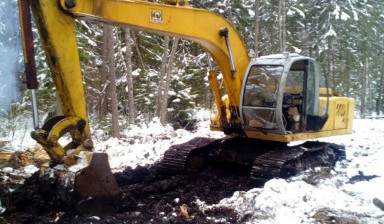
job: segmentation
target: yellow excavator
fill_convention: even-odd
[[[264,177],[269,172],[275,172],[270,164],[273,159],[274,167],[317,149],[309,144],[296,148],[283,150],[285,154],[267,147],[278,142],[288,142],[351,133],[354,109],[354,99],[336,96],[326,85],[319,66],[313,58],[287,53],[265,56],[250,60],[244,43],[235,28],[220,15],[190,6],[187,0],[163,0],[159,3],[134,0],[19,0],[20,18],[22,29],[27,86],[31,90],[35,129],[31,134],[34,139],[43,146],[55,164],[63,164],[67,167],[77,163],[80,158],[86,158],[88,166],[76,173],[75,190],[81,199],[87,199],[106,203],[104,199],[117,198],[120,192],[109,166],[107,154],[92,153],[93,146],[87,114],[75,29],[75,19],[83,19],[183,38],[197,43],[208,52],[220,69],[223,79],[220,85],[215,71],[211,68],[209,72],[209,81],[215,100],[214,116],[211,117],[211,130],[222,131],[226,134],[240,136],[244,139],[258,139],[262,141],[258,147],[263,146],[265,153],[253,160],[258,160],[253,165],[253,174],[262,169]],[[34,17],[64,115],[50,119],[39,129],[35,92],[37,86],[32,37],[30,8]],[[170,165],[174,159],[190,157],[192,149],[184,150],[182,157],[177,151],[177,147],[173,147],[164,157]],[[63,147],[58,140],[68,132],[73,140]],[[213,142],[202,139],[199,144],[210,144]],[[289,172],[292,167],[288,166],[284,172]]]

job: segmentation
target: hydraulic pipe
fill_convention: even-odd
[[[213,68],[212,64],[211,59],[208,53],[207,54],[207,59],[209,71],[212,71],[213,69]]]
[[[228,51],[229,57],[231,68],[231,74],[232,74],[231,78],[234,78],[234,74],[236,71],[235,65],[234,62],[233,56],[229,39],[228,34],[229,31],[228,28],[224,27],[220,29],[220,35],[225,37],[226,44]]]
[[[34,129],[38,129],[39,127],[38,113],[36,95],[36,90],[38,87],[36,67],[34,55],[33,37],[32,30],[31,16],[30,9],[30,5],[29,0],[18,0],[20,21],[22,38],[24,58],[25,70],[25,82],[29,90],[30,88],[32,109],[33,117]]]
[[[36,89],[32,89],[30,90],[31,96],[32,109],[33,121],[34,128],[35,130],[39,129],[39,122],[38,111],[37,102],[36,93]]]

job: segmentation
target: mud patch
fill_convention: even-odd
[[[370,181],[370,180],[378,177],[380,176],[374,175],[363,175],[365,174],[361,171],[358,171],[359,174],[352,177],[350,179],[348,183],[353,184],[357,183],[355,182],[366,181]]]
[[[233,223],[246,221],[250,216],[239,218],[236,212],[229,208],[218,207],[207,209],[201,209],[199,202],[203,201],[207,204],[217,204],[221,199],[231,197],[235,191],[247,191],[252,188],[262,186],[249,183],[249,176],[252,168],[243,164],[235,165],[224,159],[215,159],[219,154],[208,154],[213,158],[206,165],[200,172],[183,172],[167,169],[164,162],[134,169],[128,168],[125,171],[113,174],[122,192],[116,211],[113,215],[101,214],[89,217],[80,216],[75,209],[77,204],[74,197],[71,183],[63,186],[62,181],[52,178],[46,173],[37,173],[28,179],[13,192],[8,191],[9,186],[3,185],[0,191],[0,200],[7,211],[3,215],[5,222],[14,223],[41,223],[53,222],[62,223],[194,223]],[[324,178],[328,177],[330,169],[324,171]],[[241,158],[249,159],[245,150]],[[93,206],[89,206],[91,212]]]
[[[6,185],[2,185],[0,189],[0,199],[3,205],[6,210],[2,215],[5,220],[9,223],[45,223],[56,219],[60,212],[71,210],[74,203],[72,193],[72,187],[65,187],[52,181],[47,175],[43,175],[39,172],[36,172],[35,174],[25,180],[23,185],[20,185],[14,190],[10,192]]]
[[[145,167],[139,167],[135,169],[128,168],[123,172],[114,174],[122,192],[118,211],[113,215],[102,217],[85,217],[79,216],[75,209],[75,202],[71,187],[66,187],[38,171],[12,192],[9,192],[7,186],[3,185],[0,189],[0,200],[6,209],[2,221],[12,223],[46,223],[55,221],[59,223],[173,223],[232,223],[237,221],[237,212],[227,208],[218,208],[201,211],[196,201],[198,199],[209,204],[218,203],[221,199],[232,196],[233,192],[240,190],[245,191],[253,187],[247,185],[249,170],[227,167],[209,167],[198,173],[169,174],[156,165]]]

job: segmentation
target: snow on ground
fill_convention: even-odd
[[[2,214],[5,210],[6,209],[2,207],[1,200],[0,203],[0,214]]]
[[[352,220],[361,223],[379,223],[379,220],[384,220],[384,212],[374,205],[372,199],[377,198],[384,202],[384,194],[382,190],[384,183],[384,152],[381,139],[384,139],[384,120],[365,119],[367,120],[355,119],[354,124],[354,130],[352,135],[330,137],[321,139],[323,141],[346,145],[347,160],[337,164],[334,170],[329,171],[322,176],[323,169],[317,168],[286,180],[280,179],[271,180],[265,184],[264,188],[256,188],[246,192],[235,192],[232,197],[223,199],[217,205],[208,205],[204,202],[196,200],[202,210],[214,207],[227,207],[235,209],[238,213],[240,219],[247,216],[248,223],[315,223],[323,213],[334,216],[344,218],[344,221]],[[133,168],[139,165],[151,164],[161,159],[164,153],[171,145],[183,143],[195,137],[223,137],[222,133],[209,131],[209,112],[201,112],[198,116],[202,121],[198,123],[198,129],[193,133],[183,130],[174,130],[169,126],[163,127],[157,119],[140,127],[135,127],[124,132],[125,137],[120,140],[114,139],[95,141],[96,151],[109,153],[111,166],[114,171],[119,171],[129,166]],[[376,177],[369,180],[359,180],[355,182],[349,181],[360,175]],[[205,116],[205,120],[200,118]]]
[[[113,171],[122,171],[128,166],[134,168],[139,165],[143,166],[148,164],[152,164],[162,159],[164,152],[172,145],[184,143],[196,137],[205,137],[220,138],[225,136],[220,132],[213,132],[209,130],[209,111],[201,110],[195,114],[195,119],[200,121],[198,122],[196,131],[190,132],[183,129],[174,130],[170,125],[163,127],[158,118],[153,119],[150,123],[139,126],[135,126],[129,130],[123,131],[122,136],[125,136],[119,140],[115,138],[112,138],[106,141],[102,141],[102,134],[96,135],[94,141],[95,151],[100,152],[105,152],[109,154],[109,159],[110,165]]]
[[[30,146],[36,144],[36,141],[30,137],[30,133],[33,129],[33,123],[31,117],[25,118],[26,117],[22,117],[12,122],[4,119],[0,119],[0,129],[3,129],[4,132],[8,132],[8,136],[0,136],[0,142],[4,142],[4,148],[8,149],[9,150],[21,151],[26,149]]]
[[[354,124],[354,130],[352,135],[337,136],[325,138],[320,140],[346,145],[347,161],[338,162],[334,170],[326,172],[321,168],[316,168],[286,180],[280,179],[274,179],[267,182],[263,188],[255,188],[245,192],[235,192],[232,197],[223,199],[218,204],[210,205],[198,200],[195,202],[200,205],[201,210],[214,207],[228,207],[237,211],[240,220],[244,218],[247,223],[312,223],[317,222],[323,213],[337,217],[343,217],[346,221],[351,220],[360,223],[383,223],[384,217],[384,212],[377,207],[372,202],[374,198],[384,201],[384,194],[382,190],[384,183],[384,152],[382,144],[384,137],[384,120],[366,119],[355,119]],[[152,164],[161,159],[164,153],[171,145],[183,143],[195,137],[212,137],[219,138],[225,136],[220,132],[213,132],[209,130],[209,111],[199,111],[195,117],[199,121],[197,131],[191,132],[182,129],[174,130],[169,126],[163,127],[157,118],[148,123],[123,131],[123,138],[119,140],[112,138],[104,141],[102,131],[94,131],[94,144],[96,152],[108,152],[110,164],[114,172],[121,171],[130,166],[134,168],[139,165]],[[35,170],[32,166],[24,171],[29,174]],[[355,177],[370,177],[364,180]],[[2,209],[0,203],[0,215]]]
[[[347,160],[337,163],[336,167],[329,174],[322,178],[322,168],[316,168],[305,173],[287,180],[275,179],[268,181],[263,188],[256,188],[246,192],[235,192],[231,198],[227,198],[215,205],[207,205],[203,202],[199,202],[202,208],[221,207],[221,206],[233,208],[238,212],[240,218],[246,216],[250,217],[248,223],[313,223],[319,220],[321,213],[326,213],[341,217],[347,221],[356,221],[360,223],[381,223],[384,219],[384,212],[373,204],[374,197],[384,202],[384,194],[383,190],[384,182],[384,148],[381,143],[384,138],[384,120],[362,120],[356,119],[354,123],[354,130],[352,135],[329,137],[320,140],[346,145]],[[372,180],[364,180],[350,181],[359,176],[365,176]],[[317,180],[309,181],[311,177]]]

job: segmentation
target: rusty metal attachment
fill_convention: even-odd
[[[77,167],[86,167],[75,172],[74,191],[78,201],[76,208],[81,215],[95,215],[102,216],[114,211],[120,197],[120,190],[116,182],[108,161],[108,155],[104,153],[96,153],[90,152],[93,147],[92,141],[85,132],[86,120],[76,117],[69,117],[60,116],[54,117],[47,121],[45,125],[40,129],[32,132],[31,135],[36,141],[42,145],[52,160],[57,164],[64,164],[65,167],[74,172],[73,164]],[[63,146],[59,143],[59,139],[69,132],[72,139],[67,145]],[[85,160],[79,160],[84,157]]]
[[[78,197],[79,201],[76,206],[78,212],[83,215],[91,215],[104,216],[115,211],[118,206],[120,195],[120,190],[110,169],[110,166],[108,160],[108,155],[104,153],[92,153],[92,154],[89,166],[76,172],[74,188],[75,196]]]
[[[54,117],[47,121],[45,125],[42,128],[32,132],[31,134],[32,138],[42,145],[50,157],[55,163],[59,164],[63,164],[68,167],[76,163],[77,161],[77,155],[82,151],[90,151],[93,146],[91,139],[84,132],[86,124],[85,120],[77,117],[69,117],[57,116],[59,117]],[[59,143],[59,139],[69,132],[73,140],[67,144],[68,145],[63,146]]]

